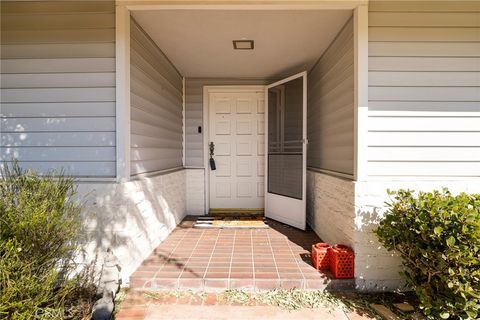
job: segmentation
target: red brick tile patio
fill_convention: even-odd
[[[186,289],[212,291],[222,291],[228,289],[239,289],[252,291],[279,288],[318,289],[353,289],[353,280],[332,280],[328,272],[319,272],[312,267],[310,260],[310,249],[312,244],[321,241],[313,231],[302,231],[271,220],[268,221],[270,228],[266,229],[203,229],[193,228],[194,218],[188,216],[143,263],[130,278],[130,288],[147,290],[178,289]]]

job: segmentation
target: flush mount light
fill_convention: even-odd
[[[252,40],[233,40],[233,46],[235,50],[253,50],[254,48],[254,41]]]

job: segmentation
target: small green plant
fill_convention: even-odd
[[[73,179],[53,173],[41,176],[31,171],[22,171],[16,163],[12,165],[4,163],[1,170],[0,187],[0,318],[17,319],[64,319],[70,311],[67,307],[72,305],[71,299],[77,299],[82,280],[81,276],[73,276],[75,266],[73,259],[77,251],[81,229],[80,205],[73,199],[76,193]]]
[[[402,257],[404,268],[403,275],[407,283],[415,292],[419,300],[419,306],[424,314],[429,319],[475,319],[479,316],[480,302],[480,195],[462,193],[455,197],[445,188],[444,191],[420,192],[416,196],[413,191],[403,190],[388,193],[394,197],[394,201],[387,203],[388,209],[384,218],[375,232],[380,242],[389,250],[396,250]]]

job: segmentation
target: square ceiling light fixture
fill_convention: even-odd
[[[253,50],[254,48],[254,41],[252,40],[233,40],[233,46],[235,50]]]

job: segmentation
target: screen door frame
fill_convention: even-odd
[[[306,230],[306,182],[307,160],[307,70],[266,86],[265,89],[265,216],[284,223],[302,230]],[[269,162],[269,109],[269,89],[289,82],[299,78],[303,78],[302,119],[303,126],[302,131],[302,195],[301,199],[293,198],[279,194],[269,193],[268,180],[269,182],[269,170],[268,166]]]

